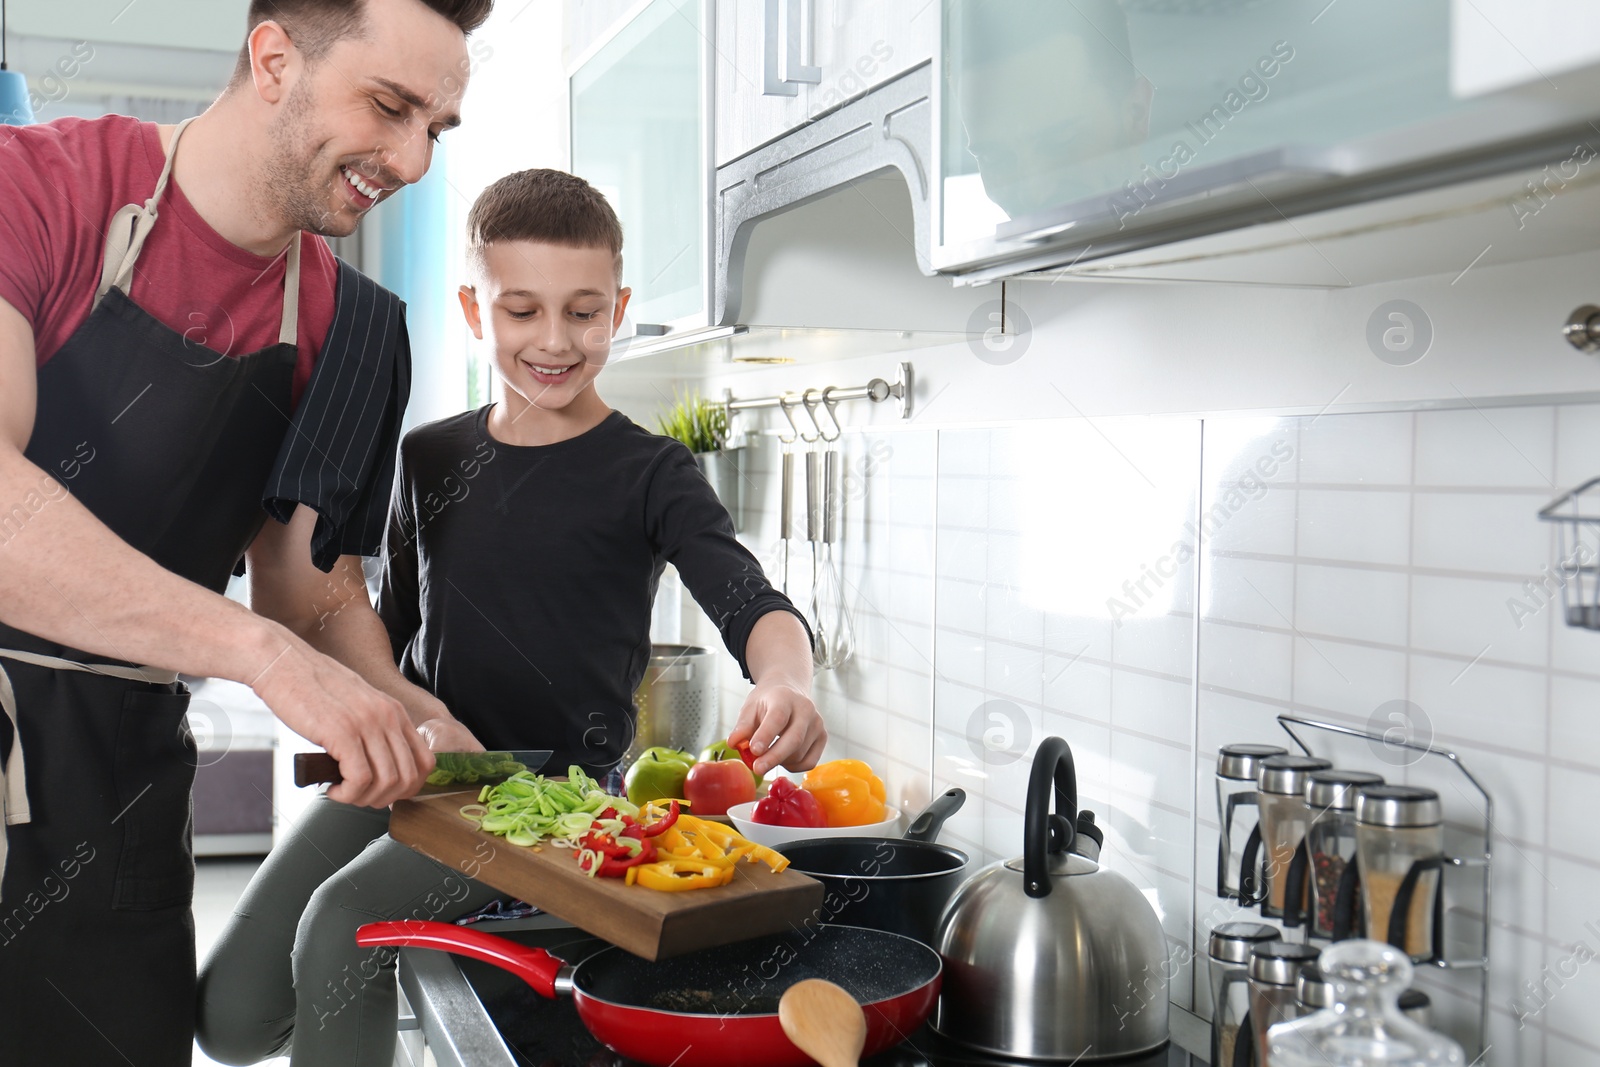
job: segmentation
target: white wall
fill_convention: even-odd
[[[1126,283],[1011,283],[1007,294],[1032,320],[1032,331],[998,353],[978,342],[851,361],[712,375],[709,389],[750,396],[892,376],[896,360],[911,358],[919,378],[916,415],[902,423],[889,405],[846,405],[847,537],[840,554],[856,610],[857,659],[842,670],[818,675],[818,698],[834,737],[829,756],[858,755],[884,770],[893,799],[912,810],[952,783],[972,796],[947,836],[985,862],[1021,853],[1022,778],[1041,735],[1065,735],[1078,755],[1084,802],[1108,829],[1105,862],[1133,879],[1159,907],[1177,960],[1190,960],[1213,923],[1233,916],[1214,897],[1215,818],[1210,769],[1221,742],[1286,738],[1274,718],[1285,713],[1386,728],[1388,701],[1411,701],[1437,746],[1456,750],[1496,797],[1490,1063],[1580,1063],[1600,1053],[1599,985],[1586,974],[1534,999],[1527,990],[1586,940],[1600,875],[1585,816],[1600,775],[1600,738],[1586,725],[1600,674],[1600,635],[1566,628],[1551,608],[1516,626],[1505,603],[1556,556],[1554,531],[1534,514],[1561,490],[1600,473],[1600,365],[1563,342],[1558,329],[1574,306],[1595,298],[1596,253],[1352,291]],[[1365,340],[1374,309],[1395,298],[1421,306],[1434,333],[1427,355],[1407,367],[1381,361]],[[747,542],[776,573],[777,443],[768,437],[750,456]],[[1281,441],[1290,458],[1210,535],[1185,534],[1184,525],[1222,499],[1247,466]],[[1107,601],[1184,539],[1197,551],[1132,618],[1114,619]],[[1469,1046],[1475,1039],[1478,995],[1470,977],[1425,977],[1447,1025]],[[1450,819],[1465,826],[1475,817],[1470,791],[1438,779]],[[1452,931],[1479,931],[1466,886],[1452,890]],[[730,661],[724,668],[724,717],[731,721],[747,688]],[[798,541],[791,594],[807,603],[811,555]],[[1206,997],[1184,967],[1174,1002],[1204,1010]],[[985,731],[1013,734],[1012,752],[984,744]]]

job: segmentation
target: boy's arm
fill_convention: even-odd
[[[434,751],[482,750],[482,745],[452,716],[441,701],[404,678],[395,664],[388,632],[370,603],[359,556],[341,556],[330,573],[323,573],[311,563],[310,543],[317,517],[313,508],[298,506],[288,525],[268,521],[248,551],[251,609],[285,626],[316,649],[357,672],[372,686],[400,701],[414,726]]]
[[[811,698],[812,656],[810,634],[790,601],[771,586],[754,556],[736,539],[730,517],[686,448],[673,446],[660,462],[649,484],[645,506],[648,530],[661,555],[675,567],[700,606],[717,625],[725,644],[755,685],[728,739],[735,742],[750,739],[758,774],[782,766],[792,770],[808,770],[819,759],[827,738],[825,725]]]
[[[758,756],[753,769],[763,775],[782,765],[791,770],[809,770],[820,760],[828,738],[825,725],[811,698],[813,656],[810,638],[800,620],[786,610],[770,610],[758,618],[746,641],[746,659],[754,685],[727,740],[734,746],[747,739]]]

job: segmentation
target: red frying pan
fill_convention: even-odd
[[[785,1036],[778,1015],[778,1000],[788,987],[807,978],[823,978],[842,986],[863,1006],[867,1020],[866,1057],[896,1044],[923,1024],[933,1009],[941,984],[942,960],[931,948],[902,935],[852,927],[820,925],[650,962],[612,946],[573,966],[545,951],[473,929],[423,920],[370,923],[358,929],[357,944],[432,948],[473,957],[516,974],[546,998],[571,993],[580,1018],[597,1039],[622,1056],[659,1067],[692,1062],[700,1067],[737,1067],[757,1063],[770,1067],[804,1067],[813,1061]]]

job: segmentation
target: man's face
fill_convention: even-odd
[[[300,64],[270,130],[274,145],[267,163],[268,191],[285,220],[301,229],[331,237],[351,234],[369,209],[404,186],[421,180],[430,165],[436,137],[459,122],[459,109],[470,69],[465,37],[453,23],[417,0],[367,0],[362,35],[339,39],[319,61]]]
[[[587,393],[609,356],[613,333],[620,326],[631,292],[618,289],[614,256],[606,249],[574,248],[533,241],[495,241],[484,249],[484,267],[475,287],[462,287],[462,305],[475,335],[488,343],[505,387],[539,409],[561,410]]]

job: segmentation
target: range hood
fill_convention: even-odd
[[[613,348],[613,366],[649,355],[652,369],[691,372],[713,366],[823,361],[964,342],[991,327],[986,315],[995,295],[958,290],[932,269],[929,259],[929,151],[932,107],[929,68],[924,66],[833,110],[788,135],[716,170],[711,325],[691,330],[625,334]]]
[[[905,181],[892,171],[854,180],[748,223],[738,256],[721,275],[716,288],[727,288],[718,324],[704,329],[620,337],[613,350],[613,366],[650,355],[652,367],[664,370],[661,357],[670,352],[672,368],[688,372],[713,365],[815,362],[895,352],[959,342],[983,331],[983,311],[993,294],[952,288],[949,280],[922,272],[915,249],[916,220]]]

